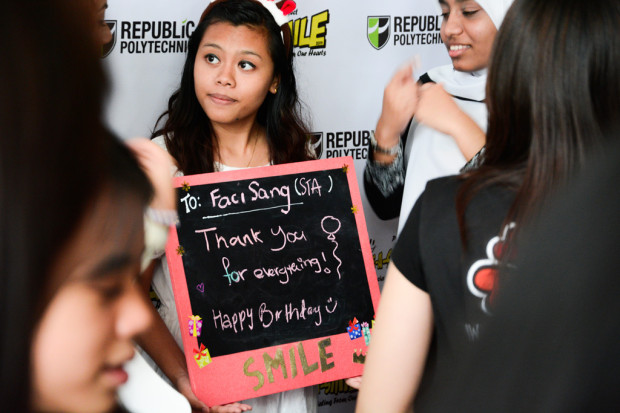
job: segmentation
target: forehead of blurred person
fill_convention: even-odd
[[[92,4],[92,8],[94,15],[94,27],[96,31],[96,40],[101,47],[112,40],[112,34],[110,28],[107,24],[105,20],[106,11],[108,8],[108,4],[107,0],[90,0]]]
[[[104,16],[106,11],[108,8],[108,1],[106,0],[90,0],[92,9],[96,16]]]

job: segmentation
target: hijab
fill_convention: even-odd
[[[449,65],[439,66],[428,71],[428,75],[433,82],[442,84],[445,90],[452,95],[458,98],[482,102],[485,98],[485,93],[487,73],[486,69],[473,72],[462,72],[454,70],[453,65]],[[513,0],[477,0],[477,2],[490,18],[495,26],[499,30],[504,17]]]
[[[484,9],[491,19],[498,31],[500,27],[504,17],[506,13],[513,1],[514,0],[476,0],[479,5]]]

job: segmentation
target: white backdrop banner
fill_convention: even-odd
[[[418,54],[421,65],[414,75],[418,77],[432,67],[449,63],[449,58],[439,36],[440,10],[435,0],[297,0],[298,9],[291,16],[294,39],[294,62],[299,90],[316,144],[317,152],[321,158],[352,156],[360,186],[377,275],[381,286],[384,278],[396,232],[396,220],[380,221],[367,203],[362,181],[370,135],[380,114],[384,88],[397,68]],[[109,7],[106,18],[113,31],[113,41],[104,48],[104,62],[108,69],[112,85],[106,115],[109,126],[121,137],[150,136],[157,118],[166,109],[168,99],[179,84],[188,41],[208,0],[108,0]],[[319,385],[319,413],[352,412],[357,394],[341,382]]]

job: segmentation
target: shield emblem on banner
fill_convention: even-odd
[[[309,133],[306,138],[310,141],[310,145],[314,150],[317,159],[321,159],[322,152],[323,148],[323,144],[322,140],[323,134],[322,132],[317,132],[313,133]]]
[[[387,43],[389,39],[390,33],[390,16],[368,16],[367,21],[367,37],[371,45],[377,50],[383,48]]]
[[[108,56],[114,48],[116,43],[117,35],[116,31],[117,25],[117,20],[104,20],[105,24],[108,25],[112,35],[112,39],[107,43],[102,46],[101,57],[104,58]]]

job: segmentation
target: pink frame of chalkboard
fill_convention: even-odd
[[[181,256],[177,252],[179,243],[176,228],[171,226],[166,251],[178,315],[182,331],[183,347],[193,392],[209,406],[218,405],[360,375],[364,372],[360,360],[365,356],[367,347],[363,338],[351,340],[347,332],[335,335],[232,354],[213,358],[207,366],[200,368],[194,359],[194,354],[199,351],[197,338],[186,334],[187,322],[192,314],[187,284]],[[178,188],[197,185],[343,168],[347,168],[348,186],[355,211],[355,219],[371,297],[375,313],[378,306],[380,293],[373,260],[353,159],[348,157],[320,160],[216,173],[176,177],[173,185]],[[273,369],[274,383],[269,382],[263,356],[266,352],[273,359],[281,349],[288,377],[284,379],[282,369]],[[263,375],[264,383],[258,390],[253,390],[259,383],[257,375],[246,375],[243,368],[248,362],[247,371],[258,371]],[[330,363],[335,365],[331,368],[323,370]],[[292,368],[292,359],[296,367]]]

